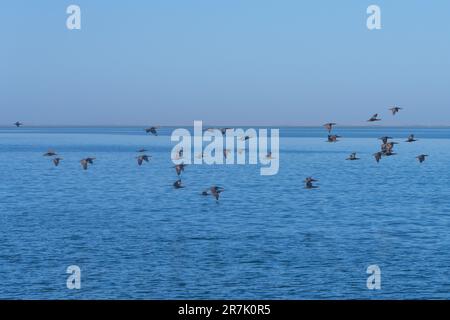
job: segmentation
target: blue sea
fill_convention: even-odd
[[[259,165],[189,165],[182,176],[185,189],[174,190],[172,183],[178,179],[170,158],[172,128],[161,128],[158,136],[149,136],[140,128],[24,128],[0,128],[0,298],[7,299],[420,299],[450,299],[450,128],[335,127],[335,133],[343,136],[338,143],[326,143],[327,132],[322,128],[280,128],[280,172],[273,176],[261,176]],[[378,165],[371,155],[380,149],[379,136],[395,137],[397,156],[383,158]],[[81,290],[68,290],[66,267],[77,264],[81,270]],[[369,290],[366,285],[369,265],[378,265],[381,270],[381,290]],[[212,184],[226,188],[219,201],[199,194]],[[139,148],[146,148],[153,159],[139,168],[135,158]],[[42,154],[53,148],[64,159],[57,168]],[[303,181],[308,175],[318,179],[319,189],[306,190]],[[78,160],[89,156],[97,159],[85,172]],[[356,151],[361,161],[346,161],[347,155]],[[422,165],[414,158],[421,153],[430,155]],[[403,142],[413,132],[419,141],[409,144]]]

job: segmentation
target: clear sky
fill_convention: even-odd
[[[41,0],[37,1],[3,0],[0,6],[0,124],[6,125],[19,120],[32,125],[165,125],[192,124],[192,120],[202,120],[208,124],[253,125],[315,125],[330,121],[352,125],[366,125],[365,120],[378,111],[386,125],[450,125],[450,0],[370,0],[168,0],[126,1],[88,0]],[[66,7],[74,3],[81,7],[82,29],[70,31],[66,27]],[[382,30],[369,31],[366,26],[367,7],[372,4],[380,5],[382,15]],[[394,120],[387,110],[392,103],[406,108]]]

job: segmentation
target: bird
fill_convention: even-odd
[[[242,137],[241,138],[242,141],[246,141],[254,137],[247,135]]]
[[[417,141],[415,138],[414,134],[412,134],[407,138],[406,142],[411,143]]]
[[[217,201],[219,200],[220,194],[221,193],[225,190],[224,188],[217,186],[213,186],[208,189],[202,192],[201,194],[205,196],[209,195],[211,194],[216,200]]]
[[[389,156],[394,155],[393,150],[395,144],[399,144],[396,142],[385,142],[387,143],[383,143],[381,147],[381,152],[385,155]]]
[[[151,156],[144,154],[143,155],[139,155],[137,158],[138,165],[141,166],[145,160],[146,163],[147,162],[149,162],[149,158],[151,158]]]
[[[388,142],[388,140],[384,138],[383,143],[381,146],[381,152],[385,155],[393,155],[394,144],[395,145],[399,143],[394,141]],[[387,137],[382,137],[385,138],[389,138]]]
[[[140,153],[143,153],[149,151],[146,149],[142,149],[144,148],[140,149],[136,152]]]
[[[419,161],[420,163],[424,163],[423,162],[427,159],[425,158],[429,156],[425,154],[422,154],[416,157]]]
[[[318,188],[318,186],[314,186],[313,183],[314,182],[315,182],[319,181],[311,177],[307,177],[304,182],[305,182],[305,188],[308,189],[313,189]]]
[[[332,130],[334,125],[336,125],[336,123],[327,123],[323,125],[328,131],[330,134]]]
[[[93,164],[93,161],[97,158],[87,157],[89,158],[85,158],[85,159],[88,163],[89,164]]]
[[[393,106],[393,108],[392,106],[389,110],[393,113],[391,114],[396,115],[396,113],[397,113],[401,110],[403,109],[400,107]]]
[[[150,127],[145,129],[146,133],[150,133],[156,136],[158,135],[156,128],[157,129],[160,127],[154,126]]]
[[[63,160],[63,158],[55,157],[57,158],[53,158],[52,160],[55,166],[58,166],[61,160]]]
[[[186,164],[182,163],[180,164],[178,164],[174,166],[175,169],[178,176],[183,172],[184,172],[184,170],[186,166]]]
[[[351,160],[351,161],[355,160],[359,160],[361,159],[357,157],[355,152],[351,154],[350,155],[346,160]]]
[[[379,163],[382,157],[383,153],[382,152],[378,152],[374,154],[373,155],[377,163]]]
[[[13,124],[17,127],[19,127],[23,125],[24,124],[18,121],[17,121]]]
[[[340,141],[337,139],[341,137],[337,135],[328,135],[327,143],[328,142],[335,142]]]
[[[87,158],[85,158],[81,160],[80,161],[81,164],[83,169],[86,170],[88,169],[88,165],[91,164],[93,164],[93,162],[95,159],[96,158],[89,157]]]
[[[378,114],[374,114],[371,118],[366,121],[369,122],[381,121],[382,120],[378,118]]]
[[[183,158],[184,150],[182,146],[181,148],[180,148],[174,153],[173,158],[175,160],[179,160]]]
[[[50,149],[45,153],[44,152],[43,156],[47,156],[49,157],[56,156],[57,154],[56,152]]]
[[[231,130],[233,128],[207,128],[203,130],[205,131],[209,131],[211,132],[217,130],[221,132],[223,136],[224,135],[225,135],[227,131],[227,130]]]
[[[268,152],[265,157],[267,159],[274,159],[272,155],[272,152]]]
[[[86,170],[88,169],[88,161],[86,159],[82,159],[81,161],[80,159],[80,162],[82,166],[83,169]]]
[[[179,179],[173,183],[173,185],[175,189],[184,188],[184,185],[183,187],[181,179]]]
[[[393,139],[392,137],[386,136],[382,136],[384,137],[380,137],[379,140],[382,140],[383,144],[387,144],[389,139]]]

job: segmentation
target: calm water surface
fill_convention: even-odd
[[[324,143],[327,133],[323,128],[281,128],[280,172],[275,177],[260,176],[258,166],[189,166],[183,176],[186,189],[174,190],[172,184],[177,178],[168,154],[174,145],[168,137],[173,128],[162,128],[158,137],[147,136],[138,128],[0,128],[0,298],[61,299],[111,298],[126,299],[213,299],[355,299],[450,298],[450,128],[336,128],[336,133],[345,137],[337,144]],[[371,155],[379,149],[379,136],[390,135],[401,143],[412,132],[420,140],[413,144],[400,143],[396,148],[398,155],[376,163]],[[372,264],[378,264],[382,271],[382,290],[372,292],[366,288],[366,267]],[[82,271],[82,290],[67,290],[65,269],[70,265],[79,265]],[[213,183],[227,188],[219,202],[198,194]],[[65,159],[57,169],[42,154],[49,148],[55,149]],[[154,159],[140,168],[136,163],[136,149],[147,148]],[[320,190],[304,190],[302,181],[308,175],[319,179]],[[78,160],[92,155],[98,159],[88,171],[82,171]],[[421,165],[414,158],[421,153],[430,154],[429,159]],[[361,161],[344,161],[350,152],[358,152]]]

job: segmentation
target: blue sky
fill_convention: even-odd
[[[53,0],[29,1],[2,1],[0,8],[0,34],[2,43],[0,55],[0,124],[8,124],[17,120],[36,125],[133,125],[154,124],[165,125],[192,124],[192,120],[202,120],[208,124],[255,125],[315,125],[330,121],[351,125],[366,125],[365,120],[376,112],[380,113],[385,125],[450,125],[450,2],[446,0],[425,1],[333,0],[302,1],[298,0],[202,0],[120,1]],[[80,5],[82,12],[82,30],[69,31],[66,27],[66,7],[71,4]],[[380,5],[382,14],[382,30],[370,31],[366,28],[366,8],[372,4]],[[406,109],[393,120],[386,109],[392,104],[401,105]]]

